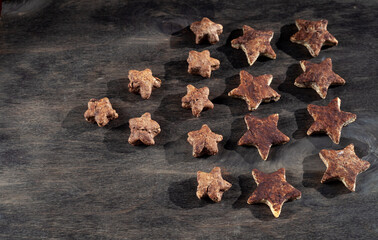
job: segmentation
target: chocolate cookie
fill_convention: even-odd
[[[199,117],[201,112],[205,109],[212,109],[214,108],[214,104],[208,99],[209,93],[209,89],[208,87],[204,87],[199,89],[195,88],[194,86],[189,84],[188,86],[187,84],[187,93],[182,99],[182,107],[188,109],[192,109],[192,114],[197,117]]]
[[[193,156],[195,157],[199,157],[206,154],[209,155],[214,155],[218,153],[218,143],[223,140],[223,136],[212,132],[208,125],[204,124],[201,129],[196,131],[192,131],[188,133],[188,141],[193,147]]]
[[[197,173],[197,181],[198,183],[197,190],[196,194],[199,199],[203,198],[204,196],[208,196],[212,201],[216,202],[220,202],[224,192],[229,190],[231,187],[233,185],[223,179],[221,173],[221,169],[218,167],[214,167],[211,171],[210,173],[203,172],[199,171]]]
[[[142,71],[132,70],[130,70],[128,76],[130,82],[128,86],[129,87],[129,91],[135,93],[139,93],[143,99],[149,99],[154,88],[160,88],[161,84],[161,80],[159,78],[153,77],[152,72],[150,69],[146,69]]]
[[[92,98],[88,103],[88,109],[84,114],[85,119],[89,122],[96,122],[100,128],[108,124],[109,121],[118,118],[118,116],[117,112],[113,109],[111,104],[108,98],[106,97],[99,100]]]
[[[223,31],[223,27],[221,24],[217,24],[213,22],[208,18],[205,17],[200,21],[193,22],[190,26],[190,28],[196,36],[195,42],[198,44],[204,40],[206,37],[210,44],[213,44],[219,42],[219,36],[222,32]]]
[[[210,78],[212,70],[214,70],[218,69],[220,65],[220,61],[214,58],[210,58],[210,51],[206,50],[199,52],[193,50],[189,52],[189,56],[187,60],[188,64],[188,73],[195,75],[200,75],[205,78]]]

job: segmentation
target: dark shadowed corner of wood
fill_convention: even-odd
[[[378,196],[377,155],[378,116],[374,100],[378,95],[376,59],[378,5],[376,1],[264,1],[172,1],[14,0],[3,0],[0,24],[0,239],[243,239],[247,238],[328,239],[377,239],[376,217]],[[252,114],[261,118],[276,113],[280,114],[278,128],[292,139],[287,144],[272,147],[267,161],[262,161],[256,148],[236,145],[247,128],[242,117],[249,112],[244,100],[227,97],[228,92],[239,85],[239,70],[245,70],[254,75],[273,74],[272,88],[282,95],[278,102],[261,104]],[[285,203],[279,218],[275,219],[265,204],[248,205],[246,201],[256,187],[250,172],[255,168],[265,172],[272,172],[285,166],[288,182],[302,192],[302,199]],[[318,155],[320,149],[341,149],[354,143],[357,156],[371,163],[371,167],[357,178],[356,192],[350,193],[341,182],[319,183],[325,168]],[[336,145],[325,135],[306,136],[306,132],[312,121],[306,109],[308,104],[326,105],[334,97],[341,97],[341,110],[357,114],[357,121],[343,128],[340,144]],[[303,59],[318,62],[328,57],[332,58],[334,71],[347,81],[346,85],[329,88],[326,100],[321,99],[312,89],[300,89],[292,84],[302,71],[298,62]],[[294,22],[296,18],[329,20],[328,30],[339,40],[339,45],[323,49],[318,57],[312,59],[305,47],[290,42],[289,37],[297,31]],[[230,46],[231,40],[241,35],[241,29],[244,24],[260,29],[272,29],[275,33],[271,44],[277,55],[277,60],[259,59],[250,68],[243,52]],[[221,167],[225,179],[234,185],[224,195],[220,203],[196,199],[196,174],[198,170],[209,172],[215,166]],[[162,131],[156,138],[156,146],[131,146],[127,141],[130,134],[128,120],[147,112],[160,124]],[[216,133],[224,135],[217,155],[200,158],[192,158],[192,149],[187,140],[187,132],[200,129],[206,123]],[[142,100],[140,96],[129,92],[127,74],[130,69],[142,70],[148,68],[163,81],[161,88],[154,90],[149,100]],[[187,74],[186,60],[191,49],[199,51],[207,49],[222,63],[209,80]],[[102,98],[107,96],[120,116],[102,128],[86,122],[83,116],[90,98]],[[198,87],[208,86],[215,109],[202,112],[199,118],[193,117],[190,110],[180,107],[188,83]],[[223,25],[224,30],[217,45],[195,44],[189,25],[205,16]]]

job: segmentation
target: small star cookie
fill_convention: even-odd
[[[232,96],[238,98],[244,99],[248,106],[249,111],[257,110],[262,101],[267,102],[274,101],[278,101],[280,98],[280,94],[279,94],[269,86],[273,78],[273,76],[269,74],[259,76],[255,77],[243,70],[240,73],[240,85],[236,88],[232,90],[228,93],[228,96]]]
[[[209,50],[205,50],[201,52],[198,52],[193,50],[189,52],[189,56],[187,60],[188,64],[188,73],[195,75],[200,75],[205,78],[210,78],[211,74],[211,71],[214,70],[218,69],[220,65],[220,61],[214,58],[210,57],[210,53]]]
[[[332,67],[332,62],[331,58],[327,58],[318,64],[309,62],[304,60],[300,61],[300,65],[303,71],[303,73],[295,79],[294,85],[301,88],[312,88],[318,93],[320,97],[324,99],[326,98],[328,89],[330,85],[345,85],[345,80],[335,73],[333,72]]]
[[[350,144],[345,148],[341,150],[328,150],[324,149],[320,151],[319,155],[322,160],[327,168],[321,180],[321,183],[331,180],[337,179],[343,182],[344,185],[351,191],[355,191],[356,183],[356,179],[358,174],[365,171],[370,167],[370,163],[368,161],[362,160],[356,155],[354,149],[354,145]]]
[[[221,170],[219,167],[215,167],[210,171],[212,172],[208,173],[200,171],[197,172],[197,179],[198,183],[196,195],[200,199],[207,195],[212,201],[216,202],[220,202],[224,192],[229,190],[231,187],[233,185],[223,179],[221,174]]]
[[[130,92],[139,93],[143,99],[149,99],[154,88],[160,88],[161,84],[161,80],[158,78],[152,76],[152,72],[150,69],[146,69],[142,71],[132,70],[130,70],[128,76],[130,83],[128,84],[129,90]]]
[[[118,116],[117,112],[113,109],[111,104],[108,98],[106,97],[99,100],[92,98],[88,103],[88,109],[84,114],[85,119],[89,122],[96,122],[100,128],[108,124],[109,121],[118,118]]]
[[[262,55],[272,59],[276,59],[276,55],[270,44],[271,39],[273,38],[274,32],[272,31],[262,31],[256,30],[244,24],[243,29],[243,35],[231,41],[231,46],[237,49],[241,48],[246,54],[249,65],[253,65],[259,56]]]
[[[138,118],[133,118],[129,120],[129,124],[131,132],[128,142],[132,145],[138,145],[142,143],[146,145],[153,145],[155,144],[154,137],[158,135],[161,131],[160,126],[157,122],[151,119],[151,114],[147,112],[140,117]]]
[[[299,31],[292,36],[291,36],[290,40],[295,43],[304,45],[308,50],[313,57],[318,56],[323,45],[331,45],[329,46],[337,45],[338,43],[337,39],[328,32],[327,28],[328,22],[327,20],[313,21],[298,19],[296,21],[296,25]]]
[[[267,174],[255,169],[252,171],[252,175],[257,185],[257,187],[249,198],[247,202],[249,204],[260,203],[264,203],[269,206],[274,216],[274,217],[278,218],[281,212],[284,202],[301,198],[301,192],[295,188],[286,181],[285,172],[285,168],[281,168],[275,172]]]
[[[238,144],[239,145],[255,146],[263,160],[266,160],[269,154],[270,149],[272,145],[284,144],[290,141],[290,138],[278,130],[277,126],[279,118],[279,114],[273,114],[266,118],[261,119],[251,115],[252,114],[247,114],[244,118],[245,122],[247,126],[247,132],[239,139]]]
[[[339,144],[341,133],[342,127],[347,125],[355,121],[357,116],[353,113],[341,111],[340,108],[341,100],[337,97],[330,102],[327,106],[319,106],[311,104],[308,105],[307,110],[314,120],[314,122],[307,131],[307,135],[312,135],[310,134],[321,132],[325,132],[331,139],[335,144]]]
[[[198,44],[204,40],[206,37],[210,44],[213,44],[219,42],[219,36],[223,31],[223,26],[220,24],[213,23],[209,18],[205,17],[200,21],[198,21],[191,23],[190,28],[196,36],[195,42]]]
[[[209,155],[216,155],[218,152],[218,143],[223,140],[223,136],[212,132],[208,125],[204,124],[201,129],[196,131],[192,131],[188,133],[188,141],[193,147],[193,156],[195,157],[199,157],[206,154]]]
[[[205,109],[212,109],[214,108],[214,104],[208,99],[209,93],[209,88],[207,87],[200,88],[198,89],[194,87],[195,86],[189,84],[188,86],[187,84],[187,93],[182,99],[182,107],[188,109],[192,109],[192,114],[197,117],[199,117],[201,112]]]

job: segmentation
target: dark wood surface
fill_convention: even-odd
[[[250,239],[257,238],[318,239],[377,239],[378,184],[377,169],[377,137],[378,133],[377,96],[378,2],[371,1],[260,1],[244,3],[233,1],[161,1],[157,2],[135,1],[57,1],[29,0],[3,3],[3,18],[0,24],[0,239],[143,239]],[[253,114],[261,118],[274,113],[280,113],[279,128],[292,139],[285,145],[273,147],[267,162],[262,161],[255,147],[240,147],[236,145],[246,128],[242,118],[248,111],[244,101],[227,97],[227,92],[238,85],[238,72],[243,69],[255,75],[273,74],[272,87],[283,96],[278,102],[263,104]],[[324,49],[311,61],[318,62],[327,57],[332,58],[335,72],[347,80],[347,85],[329,88],[327,99],[323,100],[311,89],[299,89],[292,84],[300,73],[299,60],[312,58],[304,47],[290,42],[288,37],[296,31],[295,18],[329,19],[328,30],[339,40],[339,46]],[[247,198],[256,187],[251,175],[253,167],[269,173],[281,167],[286,167],[288,181],[302,192],[302,199],[285,203],[280,217],[275,219],[266,205],[246,205]],[[325,168],[317,153],[323,148],[342,149],[350,143],[355,143],[357,155],[371,163],[371,168],[358,176],[356,192],[351,193],[339,182],[321,184],[320,180]],[[308,103],[324,105],[336,96],[341,98],[341,109],[357,114],[357,120],[343,129],[340,145],[334,145],[326,135],[305,136],[311,120],[306,110]],[[259,29],[272,29],[275,33],[272,43],[278,59],[259,58],[253,66],[249,67],[243,52],[230,47],[230,40],[240,35],[243,23]],[[218,204],[198,200],[195,195],[197,170],[209,171],[215,166],[220,166],[232,187]],[[128,120],[149,111],[160,124],[163,132],[156,137],[156,146],[134,147],[127,143],[129,133]],[[198,129],[205,123],[214,131],[224,136],[218,156],[192,158],[186,132]],[[162,81],[162,87],[154,91],[149,101],[127,91],[128,70],[150,68]],[[191,49],[209,49],[212,56],[221,61],[220,69],[215,71],[209,80],[187,74],[186,58]],[[86,122],[83,117],[89,98],[109,97],[120,117],[103,128]],[[180,107],[188,83],[197,87],[208,86],[215,109],[202,112],[201,118],[194,118],[189,111]],[[188,30],[189,23],[206,16],[225,27],[220,42],[214,45],[194,45],[194,35]]]

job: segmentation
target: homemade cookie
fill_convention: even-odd
[[[197,190],[196,194],[199,199],[203,198],[204,196],[208,196],[212,201],[216,202],[220,202],[224,192],[230,189],[232,185],[228,182],[223,179],[221,173],[221,169],[218,167],[214,167],[211,171],[210,173],[203,172],[199,171],[197,173],[197,181],[198,183]]]
[[[240,85],[236,88],[230,91],[227,95],[233,97],[240,98],[246,101],[249,111],[256,110],[259,106],[262,101],[267,102],[274,101],[278,101],[280,98],[280,94],[279,94],[269,86],[273,78],[273,76],[269,74],[259,76],[255,77],[243,70],[240,73]]]
[[[321,98],[326,99],[328,89],[330,85],[345,85],[345,80],[335,73],[333,72],[332,67],[332,62],[331,58],[327,58],[318,64],[303,60],[299,62],[303,72],[301,75],[295,79],[294,85],[298,87],[305,88],[312,88],[319,94]]]
[[[353,113],[341,111],[340,108],[341,100],[337,97],[330,102],[327,106],[320,106],[309,104],[307,110],[314,120],[314,122],[307,131],[307,135],[311,135],[313,133],[325,132],[331,139],[334,143],[339,144],[341,133],[342,127],[347,125],[355,121],[357,116]]]
[[[196,36],[195,42],[198,44],[204,40],[206,37],[210,44],[213,44],[219,42],[219,36],[222,32],[224,27],[220,24],[213,23],[209,18],[205,17],[200,21],[198,21],[191,23],[190,28]]]
[[[209,50],[205,50],[201,52],[198,52],[193,50],[189,52],[189,56],[187,60],[188,64],[188,73],[195,75],[200,75],[205,78],[210,78],[211,74],[211,71],[214,70],[218,69],[220,65],[220,61],[214,58],[210,57],[210,53]]]
[[[284,203],[289,200],[301,199],[301,192],[295,188],[286,181],[285,172],[285,168],[281,168],[275,172],[268,174],[262,172],[256,169],[252,170],[252,175],[257,185],[257,187],[249,198],[247,202],[249,204],[260,203],[264,203],[269,206],[274,216],[274,217],[278,218],[281,212],[282,207]]]
[[[231,46],[237,49],[241,48],[246,54],[249,65],[253,65],[259,56],[262,55],[272,59],[276,59],[276,55],[270,44],[271,39],[273,38],[274,32],[272,31],[262,31],[256,30],[244,24],[243,29],[243,35],[231,41]]]
[[[92,98],[88,103],[88,109],[84,114],[85,119],[89,122],[93,122],[92,123],[96,122],[100,128],[108,124],[109,121],[118,118],[118,116],[117,112],[113,109],[111,104],[108,98],[106,97],[99,100]]]
[[[193,146],[193,156],[195,157],[199,157],[206,154],[209,155],[216,155],[218,152],[218,143],[223,140],[223,136],[212,132],[208,125],[204,124],[200,130],[194,131],[189,132],[187,141]]]
[[[252,114],[247,114],[244,118],[245,122],[247,126],[247,132],[239,139],[238,144],[239,145],[255,146],[263,160],[266,160],[269,154],[270,149],[272,145],[283,144],[287,143],[290,139],[290,138],[278,130],[277,126],[279,118],[279,114],[273,114],[266,118],[261,119],[251,115]]]
[[[146,145],[153,145],[155,144],[154,137],[158,135],[161,131],[160,126],[157,122],[151,119],[151,114],[147,112],[140,117],[138,118],[133,118],[129,120],[129,124],[131,132],[128,142],[132,145],[138,145],[142,143]]]
[[[339,44],[335,37],[330,34],[327,29],[328,22],[327,20],[313,21],[298,19],[296,21],[296,25],[299,31],[290,38],[291,42],[297,43],[305,46],[313,57],[318,56],[323,45],[329,45],[331,46]]]
[[[331,180],[337,179],[343,182],[344,185],[351,191],[355,191],[356,183],[356,179],[358,174],[365,171],[370,167],[370,163],[368,161],[362,160],[356,155],[354,149],[354,145],[350,144],[345,148],[341,150],[328,150],[324,149],[320,151],[319,155],[322,160],[327,168],[321,180],[321,183]]]
[[[194,86],[189,84],[188,86],[187,84],[187,93],[182,99],[182,107],[188,109],[192,109],[192,114],[197,117],[199,117],[201,112],[205,109],[212,109],[214,108],[214,104],[208,99],[209,93],[209,89],[208,87],[204,87],[199,89],[195,88]]]
[[[142,71],[132,70],[130,70],[128,76],[130,82],[128,85],[130,93],[131,92],[135,93],[139,93],[143,99],[149,99],[154,88],[160,88],[161,84],[162,81],[158,78],[152,76],[152,72],[150,69],[146,69]]]

